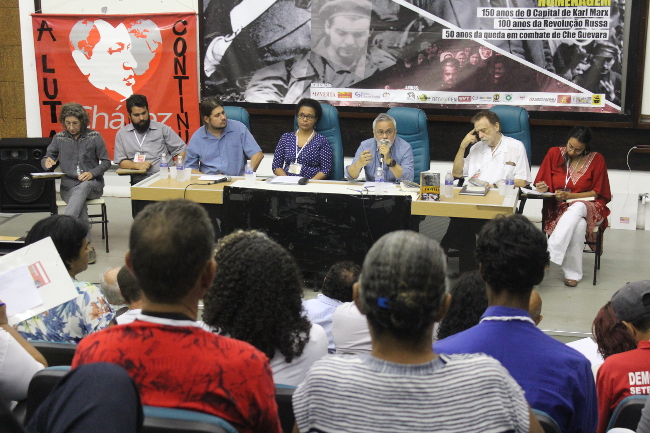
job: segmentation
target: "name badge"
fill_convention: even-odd
[[[289,171],[292,175],[293,174],[299,175],[301,171],[303,165],[295,162],[290,164]]]
[[[146,158],[146,155],[143,153],[137,152],[134,157],[133,162],[140,163],[145,162]]]

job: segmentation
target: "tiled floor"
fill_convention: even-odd
[[[584,255],[585,279],[575,288],[564,287],[560,266],[552,264],[550,269],[541,285],[537,288],[543,299],[543,320],[539,327],[557,336],[559,331],[590,332],[592,321],[600,307],[606,303],[617,289],[629,281],[650,279],[650,231],[609,230],[605,231],[605,243],[601,269],[598,275],[598,282],[596,286],[591,285],[591,280],[594,255],[588,254]],[[104,197],[108,208],[110,252],[106,253],[104,243],[101,239],[101,226],[94,225],[92,231],[98,261],[77,277],[81,280],[98,282],[100,273],[109,268],[123,265],[125,253],[128,247],[129,230],[132,222],[130,198]],[[12,219],[0,218],[0,235],[15,236],[23,236],[34,223],[49,214],[38,213],[21,215]],[[317,293],[310,289],[305,289],[305,297],[315,297]]]

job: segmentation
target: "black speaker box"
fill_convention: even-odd
[[[9,213],[50,212],[55,204],[55,182],[51,179],[32,179],[30,173],[45,171],[42,167],[40,162],[46,152],[47,146],[51,143],[51,138],[2,138],[0,142],[0,212]]]

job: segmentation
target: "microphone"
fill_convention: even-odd
[[[391,145],[391,143],[389,139],[384,138],[379,141],[379,144],[381,144],[389,146]],[[383,154],[379,154],[381,155],[380,162],[383,163],[383,160],[385,156]]]
[[[220,183],[229,182],[232,180],[231,176],[223,176],[222,178],[213,181],[212,184],[216,184]]]

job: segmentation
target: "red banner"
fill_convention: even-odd
[[[186,142],[199,126],[196,39],[196,15],[189,13],[138,15],[50,15],[36,14],[32,16],[43,136],[51,136],[62,129],[58,119],[61,105],[70,102],[78,102],[86,108],[90,117],[89,127],[101,133],[112,159],[116,131],[130,121],[126,109],[125,99],[135,93],[145,95],[148,99],[151,118],[168,125]]]

